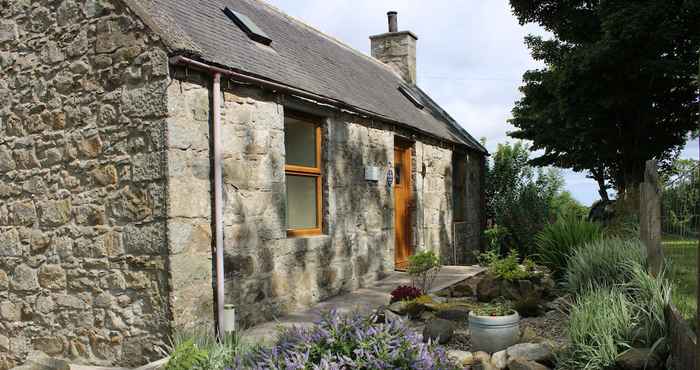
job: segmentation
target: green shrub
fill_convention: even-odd
[[[494,225],[494,226],[484,231],[484,235],[489,251],[493,251],[500,252],[506,238],[509,234],[508,229],[502,226]]]
[[[441,264],[439,258],[431,251],[424,251],[415,254],[409,257],[408,273],[411,277],[413,281],[413,285],[418,287],[423,293],[428,293],[441,268]]]
[[[198,346],[193,339],[189,339],[178,344],[170,354],[170,358],[166,366],[166,370],[179,370],[204,369],[209,355],[208,351]]]
[[[569,318],[568,333],[570,344],[558,357],[558,368],[567,369],[597,370],[612,367],[619,354],[626,349],[625,343],[630,343],[634,331],[635,317],[632,307],[632,303],[620,289],[616,288],[599,289],[587,289],[585,293],[578,297],[571,309]]]
[[[554,223],[548,225],[535,236],[536,253],[535,257],[537,262],[549,268],[555,279],[559,280],[564,277],[568,260],[574,252],[574,248],[581,245],[595,241],[600,239],[602,235],[602,229],[599,224],[587,221],[578,217],[569,216],[560,218]]]
[[[574,294],[583,293],[589,286],[600,287],[608,287],[630,281],[633,271],[633,267],[637,265],[646,267],[646,255],[642,253],[643,243],[637,239],[631,239],[627,240],[615,238],[598,240],[575,248],[574,254],[570,257],[567,265],[566,278],[567,289]]]
[[[172,341],[173,345],[170,352],[170,359],[166,366],[166,370],[185,370],[194,369],[196,370],[223,369],[233,362],[236,356],[246,352],[236,335],[226,335],[222,341],[217,341],[214,333],[210,330],[196,330],[187,331],[176,333]]]
[[[499,254],[494,251],[490,251],[482,254],[479,257],[480,264],[486,266],[491,274],[506,280],[511,281],[529,279],[534,273],[536,267],[532,261],[526,258],[523,262],[523,265],[519,265],[517,252],[515,250],[511,250],[508,256],[501,258]]]

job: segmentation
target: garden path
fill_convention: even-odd
[[[367,313],[381,306],[389,304],[390,292],[399,285],[411,285],[411,280],[407,273],[399,272],[392,272],[384,279],[377,281],[374,285],[331,298],[316,305],[312,308],[292,313],[279,318],[275,321],[267,322],[243,331],[240,336],[244,343],[255,344],[269,344],[274,341],[280,328],[285,328],[294,326],[301,327],[309,326],[320,319],[322,311],[335,310],[340,313],[349,313],[355,311]],[[433,284],[431,292],[436,292],[461,282],[483,271],[481,266],[443,266]]]

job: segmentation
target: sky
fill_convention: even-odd
[[[507,123],[515,101],[520,97],[519,89],[524,71],[541,67],[539,63],[533,60],[522,41],[527,34],[537,34],[547,37],[547,33],[536,25],[521,26],[512,14],[507,0],[397,0],[267,0],[272,5],[366,54],[370,54],[369,36],[387,31],[387,10],[397,11],[399,30],[411,30],[417,35],[417,65],[418,85],[427,92],[477,139],[486,138],[486,148],[493,153],[498,143],[513,142],[506,134],[515,128]],[[598,199],[597,184],[580,173],[563,171],[567,188],[581,203],[588,205]],[[697,139],[687,147],[682,156],[698,159]]]

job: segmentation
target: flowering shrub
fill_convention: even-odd
[[[391,292],[391,298],[390,303],[392,303],[400,301],[413,300],[422,295],[421,289],[415,287],[409,286],[399,286]]]
[[[399,321],[389,321],[383,324],[378,323],[375,315],[365,316],[354,314],[346,316],[331,312],[323,315],[323,319],[311,328],[293,328],[285,330],[273,347],[256,349],[237,359],[234,369],[278,370],[313,369],[325,370],[344,369],[414,369],[418,370],[439,369],[456,369],[455,365],[451,363],[442,347],[422,343],[420,336],[407,328]]]

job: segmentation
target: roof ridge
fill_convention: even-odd
[[[356,49],[342,41],[310,25],[302,20],[287,13],[275,6],[263,0],[251,0],[256,1],[273,11],[278,13],[296,23],[316,33],[342,47],[370,61],[391,72],[395,75],[402,81],[403,81],[402,77],[390,66],[388,64],[384,63],[379,60]],[[366,36],[369,38],[370,35]]]

